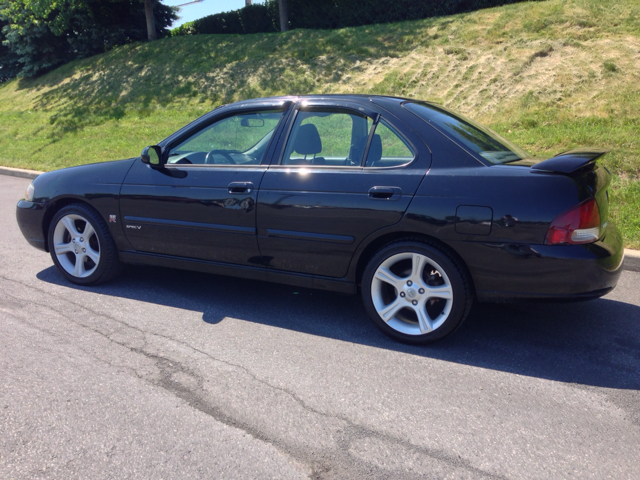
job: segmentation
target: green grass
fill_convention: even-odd
[[[490,126],[537,156],[552,155],[577,146],[598,146],[612,149],[602,162],[614,173],[613,217],[622,230],[628,247],[640,248],[640,62],[640,3],[636,0],[553,0],[515,4],[466,14],[409,22],[325,31],[296,30],[284,33],[249,35],[211,35],[169,38],[151,43],[127,45],[95,57],[71,63],[37,79],[13,81],[0,86],[0,165],[47,170],[85,163],[136,156],[145,145],[155,143],[198,116],[223,103],[260,96],[315,93],[373,93],[402,95],[440,102]]]

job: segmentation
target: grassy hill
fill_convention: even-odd
[[[152,144],[219,104],[246,98],[284,94],[327,93],[375,93],[401,95],[440,102],[490,126],[536,155],[552,155],[576,146],[599,146],[613,149],[604,162],[614,175],[613,216],[623,230],[628,246],[640,247],[640,2],[636,0],[553,0],[517,4],[448,17],[329,31],[296,30],[285,33],[246,35],[210,35],[170,38],[151,43],[128,45],[89,59],[73,62],[35,80],[16,80],[0,86],[0,165],[47,170],[84,163],[136,156],[145,145]]]

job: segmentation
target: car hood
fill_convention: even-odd
[[[34,180],[35,193],[34,202],[46,202],[58,196],[83,196],[100,193],[100,186],[121,185],[131,167],[137,158],[104,162],[71,167],[43,173]]]

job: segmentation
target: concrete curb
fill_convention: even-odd
[[[30,179],[34,179],[39,175],[44,172],[0,166],[0,175],[5,175]],[[624,269],[637,272],[640,272],[640,251],[638,250],[625,249]]]
[[[625,257],[623,269],[628,270],[636,272],[640,272],[640,251],[637,250],[625,249]]]
[[[44,172],[30,170],[13,168],[9,167],[0,166],[0,174],[5,175],[24,178],[31,179],[35,179],[39,175]]]

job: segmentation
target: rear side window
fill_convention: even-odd
[[[469,150],[479,155],[490,162],[496,164],[520,160],[529,157],[526,152],[486,127],[480,125],[460,115],[454,113],[442,107],[427,103],[409,102],[404,104],[405,108],[424,120],[434,125],[451,138]]]
[[[411,148],[408,144],[388,123],[381,119],[376,127],[371,143],[365,164],[365,167],[395,167],[405,165],[411,162],[415,156]]]
[[[373,120],[367,116],[343,111],[324,110],[298,111],[281,163],[288,166],[327,166],[332,167],[351,166],[360,166]]]

